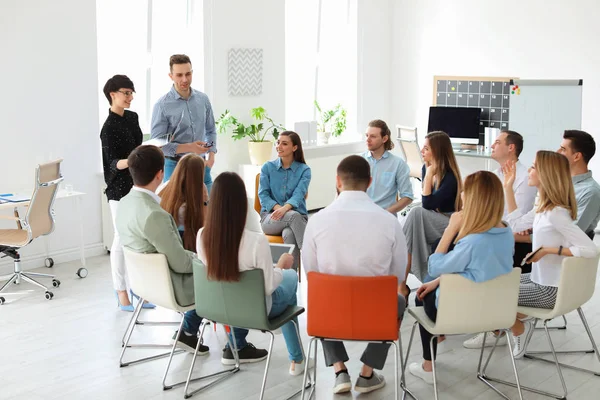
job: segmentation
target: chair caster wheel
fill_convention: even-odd
[[[46,292],[45,293],[45,298],[48,300],[52,300],[53,296],[53,293],[48,291]]]
[[[5,299],[4,297],[0,297],[0,305],[3,305],[5,303]]]
[[[61,282],[59,280],[55,279],[53,279],[52,282],[53,287],[58,288],[60,286]]]
[[[88,274],[88,270],[85,268],[79,268],[76,273],[77,276],[81,278],[85,278]]]
[[[46,258],[44,262],[45,262],[45,266],[48,268],[49,268],[53,267],[54,263],[53,259],[51,258]]]

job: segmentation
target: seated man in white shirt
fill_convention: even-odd
[[[508,162],[515,163],[516,169],[516,178],[512,188],[516,199],[517,207],[525,213],[529,212],[533,208],[537,191],[536,187],[528,185],[528,166],[523,165],[518,159],[523,149],[523,137],[518,132],[510,131],[502,131],[492,146],[491,157],[501,166],[493,172],[499,177],[501,182],[504,182],[504,176],[502,169]],[[505,201],[504,220],[508,214],[506,202]]]
[[[302,253],[302,262],[307,273],[313,271],[329,274],[347,276],[380,276],[393,275],[404,281],[407,259],[406,241],[402,229],[395,216],[376,205],[366,192],[371,182],[370,167],[368,162],[360,156],[354,155],[343,159],[337,169],[336,183],[339,195],[333,203],[310,218],[306,228]],[[384,377],[374,372],[373,369],[383,369],[390,344],[369,343],[361,358],[364,364],[355,385],[355,391],[365,393],[379,389],[385,385]],[[351,380],[344,363],[349,359],[342,342],[324,341],[323,345],[326,365],[333,365],[336,376],[333,392],[338,393],[351,391]],[[406,304],[403,295],[398,295],[398,318],[403,315]],[[377,304],[373,304],[373,311],[377,312]],[[344,301],[342,298],[333,301]]]

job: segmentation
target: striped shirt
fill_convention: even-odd
[[[217,137],[214,117],[211,104],[207,95],[190,87],[191,93],[188,99],[182,98],[173,86],[170,91],[159,99],[153,109],[151,125],[151,139],[163,139],[172,134],[172,139],[162,147],[165,156],[176,157],[176,149],[179,144],[185,144],[197,141],[213,142],[213,146],[208,151],[217,153],[216,141]]]

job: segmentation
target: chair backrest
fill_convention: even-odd
[[[398,138],[397,140],[404,155],[405,160],[410,169],[410,177],[416,178],[420,180],[422,177],[422,167],[424,162],[422,158],[421,151],[416,138],[413,140]]]
[[[29,227],[32,240],[42,235],[49,235],[54,229],[55,224],[53,207],[57,192],[59,183],[63,180],[60,170],[60,165],[63,159],[59,159],[45,164],[40,164],[36,169],[35,186],[27,212],[25,220]]]
[[[256,212],[260,214],[261,210],[261,206],[260,201],[258,194],[258,192],[260,181],[260,173],[256,175],[255,182],[254,204],[254,210],[255,208]]]
[[[204,318],[227,325],[250,329],[263,329],[268,330],[268,317],[266,306],[263,271],[259,269],[241,272],[239,282],[226,282],[207,279],[207,267],[194,265],[194,285],[196,312]]]
[[[576,309],[587,302],[593,295],[595,288],[598,267],[599,255],[593,258],[567,257],[563,259],[559,284],[558,289],[557,298],[553,314],[557,315],[564,315]]]
[[[167,309],[176,310],[180,307],[175,298],[168,263],[165,255],[158,253],[138,253],[124,247],[123,251],[130,285],[133,292],[142,298]]]
[[[309,336],[351,340],[398,340],[398,308],[397,277],[393,276],[363,277],[339,276],[313,272],[309,272],[307,275],[308,283],[307,329]]]
[[[442,330],[447,334],[465,334],[491,331],[497,329],[507,329],[513,325],[516,317],[519,291],[521,268],[514,268],[511,272],[488,281],[479,283],[470,280],[457,274],[446,274],[441,276],[436,325],[436,330]]]

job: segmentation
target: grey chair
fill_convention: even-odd
[[[242,272],[239,282],[227,282],[208,280],[206,267],[194,266],[194,283],[196,312],[204,318],[231,327],[232,331],[237,327],[252,330],[258,330],[269,333],[271,336],[261,390],[259,398],[263,400],[272,352],[274,339],[273,331],[291,321],[299,329],[294,319],[305,311],[302,307],[290,306],[278,317],[269,320],[266,307],[263,271],[258,269]],[[235,346],[227,337],[236,359],[236,364],[234,368],[204,377],[191,379],[196,357],[195,352],[186,383],[184,395],[186,399],[221,380],[239,371],[240,365]],[[226,373],[228,374],[192,392],[188,392],[190,382]],[[308,361],[301,344],[304,360],[308,369]],[[300,389],[287,398],[293,397],[301,391]],[[298,330],[298,338],[300,334]]]
[[[0,219],[8,219],[16,221],[17,229],[0,229],[0,252],[3,258],[7,256],[14,259],[14,273],[0,289],[1,293],[13,282],[18,284],[23,280],[44,289],[46,299],[51,300],[54,294],[44,285],[38,282],[35,278],[51,278],[54,287],[60,287],[60,281],[56,279],[54,275],[29,272],[23,272],[20,264],[21,258],[18,250],[28,245],[35,239],[41,236],[51,234],[54,230],[55,224],[53,207],[59,184],[63,179],[60,170],[62,158],[45,164],[41,164],[36,168],[35,185],[33,193],[28,203],[22,203],[28,208],[24,219],[20,218],[17,208],[14,209],[14,217],[0,215]],[[0,296],[0,305],[5,302],[5,298]]]

